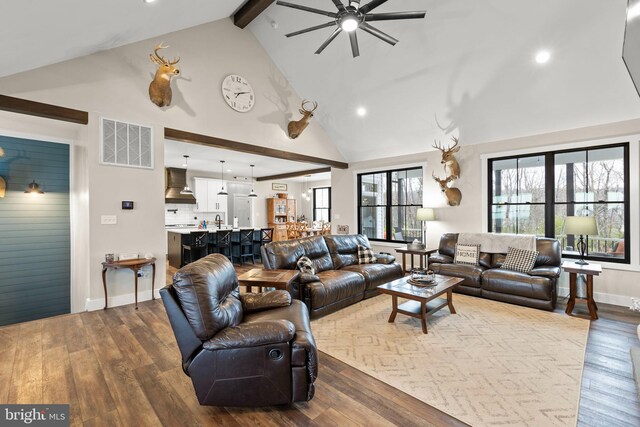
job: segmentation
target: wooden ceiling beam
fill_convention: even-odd
[[[293,178],[303,176],[316,174],[321,173],[330,172],[332,167],[327,167],[325,168],[321,168],[302,171],[286,173],[282,174],[268,176],[258,177],[257,176],[256,181],[269,181],[281,179]]]
[[[233,15],[234,24],[240,28],[244,28],[248,25],[256,18],[269,6],[275,1],[273,0],[249,0]]]
[[[198,134],[170,128],[164,128],[165,138],[172,140],[196,144],[224,149],[251,154],[293,161],[324,165],[341,169],[348,169],[348,163],[295,153],[266,147],[243,143],[210,136]]]
[[[0,94],[0,110],[16,113],[46,118],[56,120],[86,125],[88,124],[88,112],[68,108],[50,104],[42,103],[25,99],[12,97]]]

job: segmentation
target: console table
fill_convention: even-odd
[[[152,265],[152,299],[155,299],[154,291],[155,281],[156,265],[155,267],[156,258],[150,258],[146,259],[136,259],[119,261],[109,262],[102,262],[102,276],[105,299],[105,304],[104,309],[108,308],[107,292],[106,273],[108,269],[129,269],[134,272],[135,292],[135,309],[138,309],[138,271],[148,265]]]
[[[438,248],[428,249],[409,249],[405,246],[394,249],[395,251],[402,254],[402,267],[404,272],[407,272],[406,265],[406,255],[411,255],[411,269],[415,268],[414,267],[414,260],[413,256],[418,254],[420,268],[428,268],[428,256],[433,253],[437,252]]]
[[[601,265],[592,263],[584,265],[573,262],[565,261],[562,265],[563,270],[569,273],[570,284],[570,293],[565,313],[571,316],[577,300],[585,302],[589,310],[590,319],[594,320],[598,319],[597,311],[598,309],[593,296],[593,276],[599,275],[602,271]],[[577,297],[577,289],[578,275],[584,275],[586,283],[586,297]]]

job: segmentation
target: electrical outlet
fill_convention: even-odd
[[[631,310],[640,312],[640,299],[638,298],[631,298],[631,301],[632,303],[630,307]]]
[[[101,224],[104,225],[116,225],[117,223],[117,216],[115,215],[102,215],[101,218]]]

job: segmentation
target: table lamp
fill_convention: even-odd
[[[576,245],[576,247],[580,255],[580,259],[575,264],[586,265],[589,263],[584,260],[584,256],[586,251],[586,245],[583,235],[599,235],[595,217],[589,217],[569,216],[565,218],[564,229],[564,235],[579,235],[579,239]]]
[[[421,221],[422,223],[422,232],[423,236],[422,240],[426,250],[427,241],[426,236],[426,227],[425,222],[435,220],[435,211],[431,208],[418,208],[416,215],[416,220]]]

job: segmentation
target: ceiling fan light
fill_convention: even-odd
[[[357,29],[359,25],[358,20],[354,17],[349,15],[341,20],[340,24],[343,30],[347,32],[351,32]]]

